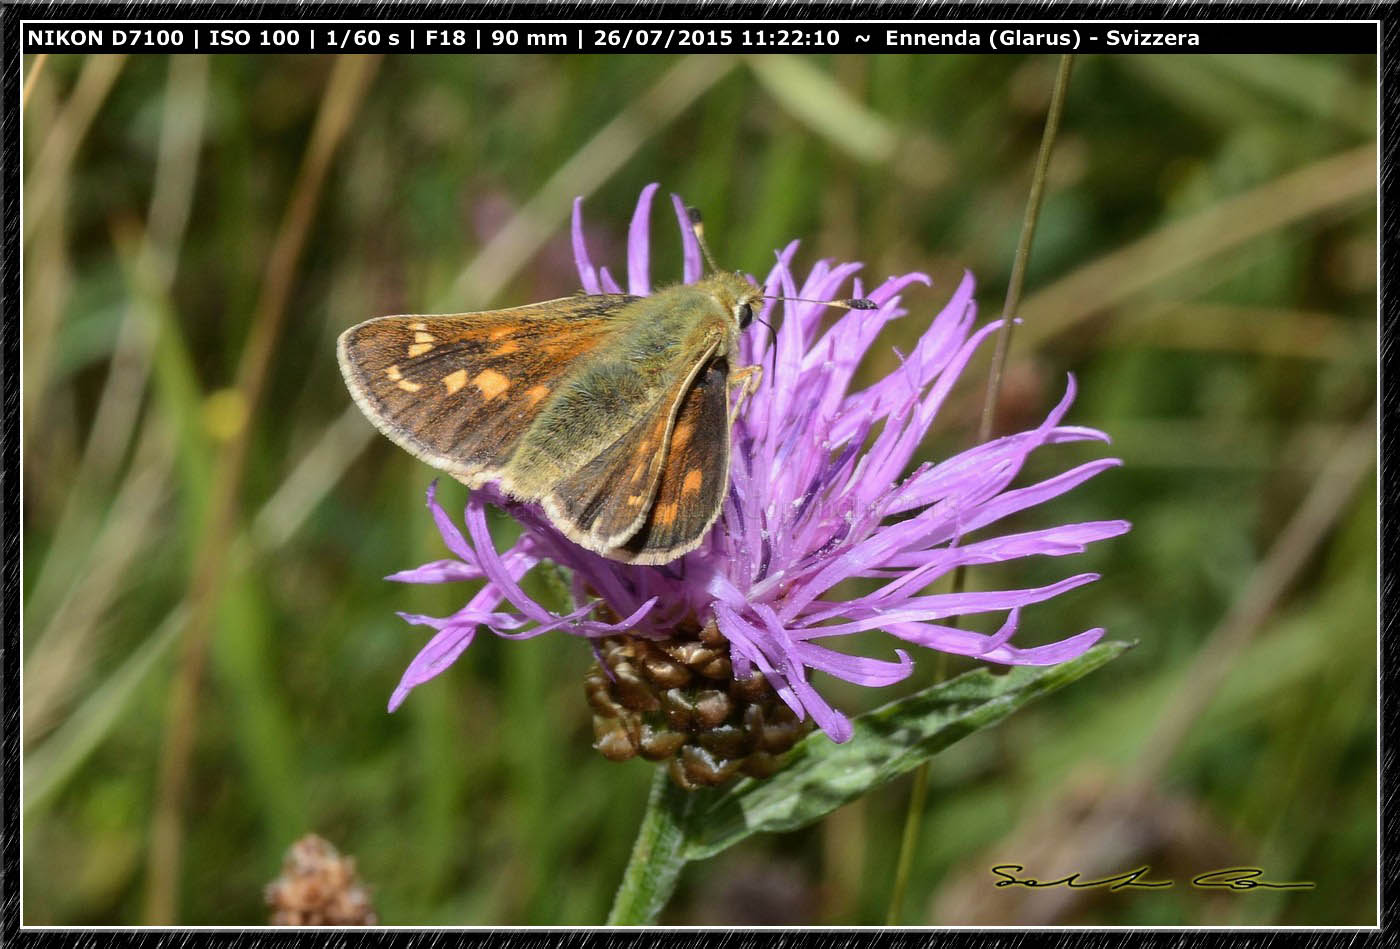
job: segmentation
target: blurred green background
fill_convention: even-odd
[[[384,583],[383,575],[445,555],[421,500],[433,472],[376,435],[351,405],[333,358],[336,334],[370,315],[511,306],[576,290],[566,225],[572,197],[583,194],[594,259],[623,274],[626,227],[639,189],[654,180],[701,208],[721,263],[763,273],[777,247],[801,237],[800,267],[826,256],[865,261],[868,282],[918,268],[936,280],[904,295],[912,315],[883,337],[868,372],[887,371],[971,268],[985,319],[1000,312],[1057,59],[993,55],[852,57],[50,57],[37,67],[24,114],[24,922],[32,924],[263,923],[262,891],[292,840],[313,829],[355,858],[386,924],[593,924],[604,917],[636,831],[651,766],[610,764],[594,752],[581,682],[590,651],[564,634],[516,644],[482,637],[456,665],[389,716],[384,703],[426,635],[393,612],[450,613],[462,592]],[[1026,643],[1100,626],[1139,645],[1118,662],[937,757],[902,920],[919,924],[1372,924],[1376,921],[1375,58],[1367,56],[1121,56],[1086,57],[1076,63],[998,420],[1004,431],[1038,422],[1075,372],[1081,392],[1068,421],[1107,429],[1126,464],[1010,527],[1124,516],[1135,530],[1069,561],[1024,562],[969,582],[1043,583],[1086,569],[1104,579],[1024,615]],[[798,833],[760,838],[686,871],[664,923],[883,923],[910,785],[902,780]],[[1041,893],[995,889],[989,867],[1010,861],[1041,877],[1151,867],[1178,882],[1170,891]],[[988,359],[982,354],[924,445],[932,458],[972,443]],[[1313,891],[1206,892],[1187,884],[1196,872],[1238,864],[1265,868],[1268,880],[1314,880]],[[931,681],[927,652],[913,681],[881,693],[818,682],[840,706],[854,713]],[[679,275],[679,241],[666,200],[653,211],[654,273]],[[1046,448],[1025,478],[1057,471],[1100,451]],[[448,481],[441,496],[459,511],[465,489]]]

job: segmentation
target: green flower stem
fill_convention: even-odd
[[[1022,228],[1015,255],[1002,314],[1004,323],[999,332],[986,389],[977,442],[984,443],[991,437],[995,413],[1016,316],[1022,294],[1027,266],[1044,194],[1051,154],[1058,132],[1074,58],[1073,53],[1061,56],[1040,146],[1035,165]],[[926,762],[916,773],[911,791],[895,876],[887,911],[887,925],[898,925],[914,854],[918,843],[927,791],[929,766]],[[964,585],[964,568],[959,566],[953,574],[952,592],[961,592]],[[950,618],[949,625],[956,625],[958,619]],[[938,680],[945,677],[940,666]]]
[[[665,767],[657,766],[651,789],[634,848],[606,922],[610,925],[652,925],[673,893],[686,858],[682,853],[685,837],[685,818],[690,806],[689,795],[670,780]]]

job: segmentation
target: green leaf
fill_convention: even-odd
[[[757,832],[785,831],[802,827],[917,766],[956,741],[1002,720],[1015,710],[1086,675],[1122,654],[1132,644],[1112,642],[1099,644],[1077,659],[1049,667],[1016,667],[1003,676],[984,669],[975,670],[853,719],[853,738],[838,745],[817,731],[796,746],[791,764],[775,776],[762,781],[747,779],[721,791],[697,792],[685,812],[686,838],[684,857],[691,861],[713,856]]]

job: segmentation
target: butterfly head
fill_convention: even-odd
[[[735,272],[719,271],[703,279],[708,291],[733,320],[736,332],[742,332],[753,322],[762,305],[763,294],[762,289],[753,285],[744,275]]]

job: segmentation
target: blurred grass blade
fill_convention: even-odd
[[[996,723],[1027,704],[1074,681],[1110,662],[1130,647],[1126,642],[1100,643],[1076,659],[1051,667],[1017,667],[1001,676],[984,669],[975,670],[854,719],[852,740],[840,745],[815,732],[797,746],[791,766],[764,782],[747,779],[724,791],[703,793],[688,810],[685,857],[691,861],[715,855],[755,833],[785,831],[802,827],[913,768],[959,740]]]
[[[213,637],[214,663],[222,706],[245,776],[242,788],[250,812],[259,814],[264,857],[271,862],[285,845],[307,829],[306,757],[298,753],[296,731],[278,682],[274,621],[259,584],[264,576],[244,569],[228,579],[217,613],[218,634]]]
[[[762,86],[793,117],[862,163],[870,165],[889,165],[901,182],[923,189],[931,189],[944,183],[953,172],[953,159],[945,146],[925,133],[908,133],[859,101],[830,75],[802,57],[777,55],[755,55],[745,60]]]
[[[883,117],[860,104],[829,75],[804,58],[784,55],[749,56],[746,62],[763,87],[792,115],[860,161],[866,163],[883,163],[893,158],[900,135]]]
[[[77,766],[107,734],[132,698],[154,659],[175,640],[169,629],[186,621],[190,601],[186,598],[166,615],[158,628],[162,630],[111,675],[74,714],[26,756],[26,793],[32,796],[28,783],[36,768],[43,782],[44,797],[61,787]],[[338,482],[349,453],[360,440],[358,433],[366,436],[374,431],[364,424],[358,409],[352,406],[308,453],[254,518],[253,544],[245,533],[235,541],[231,555],[230,582],[236,582],[256,554],[272,553],[290,540],[314,509]],[[145,657],[140,675],[131,674],[129,669],[138,657]],[[99,705],[104,706],[100,715],[95,712]]]
[[[57,598],[72,587],[84,567],[86,543],[99,524],[99,509],[132,439],[146,392],[155,341],[163,330],[180,334],[170,297],[176,264],[187,227],[197,174],[208,81],[208,57],[194,55],[171,58],[162,111],[162,123],[151,199],[145,228],[120,215],[113,222],[119,261],[129,289],[129,298],[86,443],[61,514],[28,599],[27,616],[51,617]],[[26,398],[43,399],[42,394],[28,393]]]
[[[60,788],[109,731],[143,683],[147,675],[174,642],[188,612],[182,608],[172,612],[150,637],[117,667],[37,750],[25,756],[23,781],[25,816],[29,817],[49,800],[53,792]]]
[[[1200,66],[1231,76],[1278,101],[1307,113],[1312,120],[1344,126],[1350,131],[1369,136],[1376,135],[1374,86],[1365,86],[1351,81],[1342,62],[1310,55],[1276,55],[1263,57],[1246,54],[1229,54],[1199,58]]]
[[[1088,263],[1028,297],[1022,305],[1023,335],[1029,346],[1036,346],[1094,314],[1108,311],[1172,275],[1263,235],[1318,215],[1361,205],[1365,198],[1375,202],[1377,145],[1369,143],[1306,165],[1182,219],[1170,221],[1150,233]]]
[[[1277,109],[1270,108],[1270,103],[1242,84],[1205,67],[1204,62],[1212,57],[1183,54],[1105,57],[1112,65],[1130,74],[1129,81],[1137,85],[1147,86],[1172,102],[1182,111],[1224,132],[1237,132],[1246,121],[1261,124],[1278,122]]]
[[[84,680],[102,650],[101,634],[112,604],[133,585],[132,568],[148,555],[170,502],[169,462],[173,449],[165,432],[155,427],[146,428],[132,466],[103,523],[85,538],[81,573],[64,591],[50,615],[43,617],[26,604],[26,638],[34,644],[24,663],[25,686],[22,717],[26,743],[41,736]]]
[[[138,220],[119,218],[112,223],[113,243],[131,294],[135,311],[147,324],[147,334],[153,342],[153,402],[165,426],[176,435],[177,465],[182,490],[187,496],[182,499],[188,519],[181,525],[188,529],[192,539],[198,532],[201,515],[207,504],[210,482],[214,473],[213,448],[201,414],[204,398],[196,363],[174,302],[155,282],[155,274],[145,265],[152,261],[140,252],[146,241]]]
[[[324,428],[321,436],[299,461],[261,508],[252,524],[251,533],[257,547],[262,550],[273,550],[286,543],[336,484],[377,432],[365,422],[359,408],[352,403],[331,423]]]

